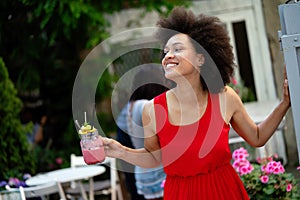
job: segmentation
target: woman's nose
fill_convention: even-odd
[[[166,53],[164,58],[167,59],[175,57],[174,56],[173,52],[169,51]]]

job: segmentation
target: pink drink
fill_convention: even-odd
[[[86,163],[87,164],[95,164],[101,162],[103,162],[105,159],[105,155],[104,148],[102,147],[99,148],[91,150],[83,149],[82,150],[82,155],[83,153],[84,160]]]
[[[86,164],[94,164],[102,162],[105,160],[105,153],[103,145],[103,142],[99,136],[96,139],[87,141],[82,141],[80,142],[81,146],[81,148],[84,160]]]

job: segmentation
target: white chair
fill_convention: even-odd
[[[25,200],[28,198],[39,197],[43,200],[49,199],[49,195],[54,194],[59,194],[60,200],[66,200],[66,197],[63,189],[60,183],[58,182],[51,182],[49,183],[36,186],[27,187],[11,188],[7,188],[8,192],[15,193],[20,193],[20,198],[16,198],[18,199]]]
[[[4,191],[0,191],[0,200],[25,200],[21,195],[19,190],[15,191],[11,191],[3,190]]]
[[[108,165],[110,169],[110,180],[104,180],[96,181],[94,182],[93,178],[89,178],[88,183],[71,183],[71,187],[67,189],[66,188],[66,192],[67,196],[72,197],[80,195],[81,191],[84,190],[84,193],[88,192],[89,194],[89,199],[91,200],[95,199],[93,194],[98,195],[102,194],[106,195],[110,194],[111,196],[111,200],[123,200],[123,197],[120,182],[119,176],[117,172],[116,162],[116,158],[108,158],[108,157],[100,164],[103,165]],[[84,162],[83,156],[76,156],[75,154],[71,154],[71,167],[83,167],[88,165]],[[87,199],[87,196],[82,198]]]

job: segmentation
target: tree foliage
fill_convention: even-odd
[[[35,90],[39,91],[39,98],[44,104],[48,111],[48,124],[51,129],[48,129],[47,136],[52,138],[52,145],[58,148],[64,148],[67,142],[61,138],[74,137],[75,128],[71,129],[69,125],[72,121],[72,112],[71,108],[72,100],[72,91],[73,85],[76,75],[81,63],[89,51],[109,36],[109,32],[107,31],[110,26],[109,22],[105,19],[105,15],[114,13],[124,9],[139,7],[147,12],[154,10],[162,14],[169,12],[174,5],[179,5],[186,4],[185,1],[177,0],[127,0],[123,1],[117,0],[103,0],[99,1],[91,0],[1,0],[0,5],[1,16],[0,20],[0,55],[4,60],[12,80],[24,105],[27,97],[23,95]],[[110,95],[111,80],[113,80],[107,72],[106,76],[97,91],[97,98],[100,100]],[[68,142],[73,142],[69,138]]]
[[[9,78],[8,73],[2,58],[0,58],[0,86],[1,90],[0,97],[0,125],[1,129],[0,134],[0,145],[1,150],[0,159],[1,166],[0,175],[0,180],[6,179],[10,177],[19,177],[23,173],[27,172],[32,173],[34,169],[34,162],[31,158],[29,147],[26,136],[26,133],[31,130],[31,126],[23,126],[18,116],[21,110],[22,106],[22,102],[17,96],[17,92],[13,84]]]

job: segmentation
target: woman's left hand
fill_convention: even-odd
[[[289,88],[287,76],[286,70],[286,66],[284,69],[284,77],[283,88],[282,101],[286,103],[290,106],[291,102],[290,104],[290,99]]]

